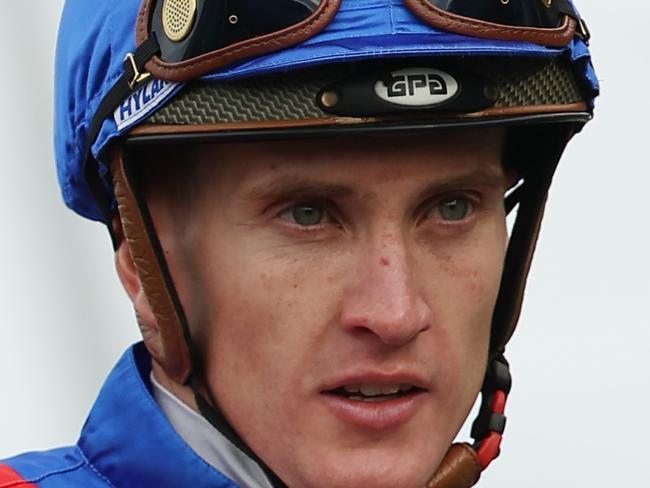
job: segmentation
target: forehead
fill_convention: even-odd
[[[479,179],[501,178],[503,172],[501,166],[504,134],[502,129],[483,129],[479,130],[453,130],[416,134],[370,136],[284,141],[239,142],[151,147],[144,156],[151,180],[157,180],[162,187],[174,186],[182,180],[191,179],[195,191],[207,186],[213,190],[222,189],[229,193],[237,189],[249,190],[274,183],[339,183],[361,189],[366,185],[392,183],[424,178],[428,180],[449,180],[469,175]]]

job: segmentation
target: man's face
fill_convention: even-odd
[[[491,318],[499,285],[507,238],[503,202],[506,180],[500,165],[502,133],[485,131],[419,136],[234,144],[197,147],[182,154],[193,166],[190,198],[174,210],[164,198],[151,200],[155,219],[206,370],[206,382],[229,421],[254,451],[291,487],[422,487],[431,476],[464,421],[480,389],[486,363]]]

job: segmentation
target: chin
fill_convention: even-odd
[[[446,449],[437,456],[423,457],[422,452],[416,453],[411,449],[398,452],[378,452],[375,448],[367,452],[349,453],[333,455],[327,459],[322,457],[318,459],[314,458],[309,462],[296,481],[287,483],[293,488],[423,488],[431,478],[444,454]]]

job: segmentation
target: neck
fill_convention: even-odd
[[[169,421],[179,436],[202,458],[213,467],[234,481],[240,486],[245,486],[253,488],[271,488],[271,484],[258,464],[247,456],[200,415],[191,389],[171,381],[164,374],[160,375],[161,369],[154,367],[152,373],[152,381],[154,396]]]

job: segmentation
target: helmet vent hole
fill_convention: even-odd
[[[162,9],[163,25],[166,36],[173,42],[179,42],[185,39],[189,34],[193,26],[196,15],[197,7],[196,0],[165,0]]]

